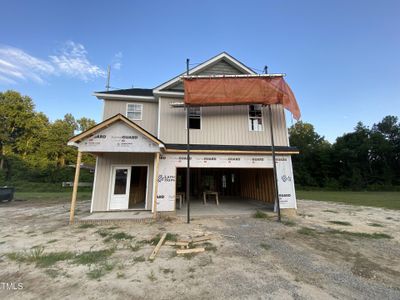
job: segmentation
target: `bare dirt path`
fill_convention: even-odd
[[[272,213],[264,218],[238,217],[196,219],[189,225],[178,219],[160,221],[150,224],[125,223],[116,225],[67,226],[69,204],[61,202],[26,202],[0,204],[0,299],[144,299],[340,299],[400,299],[400,212],[376,208],[359,207],[325,202],[299,201],[298,216],[281,224],[276,222]],[[157,234],[166,232],[170,233],[169,238],[214,234],[214,239],[204,245],[207,251],[195,255],[177,256],[174,247],[163,246],[153,263],[147,259],[153,249]],[[78,217],[88,214],[90,202],[78,202]],[[23,289],[6,289],[2,283],[22,283]]]

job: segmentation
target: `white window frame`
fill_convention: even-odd
[[[126,117],[131,120],[136,121],[141,121],[143,118],[143,105],[144,104],[131,102],[126,104]],[[139,111],[128,111],[129,105],[136,105],[140,107],[140,113],[140,118],[129,118],[128,113],[131,112],[139,112]]]
[[[259,107],[260,105],[261,117],[250,117],[250,107],[251,105],[248,105],[248,130],[251,132],[263,132],[264,130],[264,123],[263,106],[260,104],[251,104]],[[251,119],[261,119],[261,130],[257,130],[251,129]]]
[[[199,129],[195,128],[190,128],[190,130],[201,130],[202,128],[202,107],[199,107],[199,115],[200,123],[200,127]],[[186,129],[188,129],[188,122],[187,124],[188,119],[186,115],[186,110],[185,112],[185,116],[186,122],[185,120],[186,124]],[[189,114],[189,118],[190,120],[190,116]],[[193,107],[195,107],[194,105]],[[192,108],[191,106],[190,108]]]

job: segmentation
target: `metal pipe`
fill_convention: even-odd
[[[272,115],[271,104],[268,105],[269,113],[270,135],[271,135],[271,148],[272,152],[273,168],[274,181],[275,189],[275,202],[277,210],[278,216],[278,220],[280,223],[281,219],[280,205],[279,196],[278,185],[277,180],[276,161],[275,152],[274,139],[273,130]]]
[[[190,107],[188,104],[186,107],[187,131],[187,166],[186,187],[186,192],[187,212],[187,223],[190,223],[190,134],[189,117]],[[189,75],[189,59],[187,59],[186,62],[186,74]]]

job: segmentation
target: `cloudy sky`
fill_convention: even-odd
[[[318,132],[332,141],[339,135],[351,130],[359,119],[370,126],[389,114],[400,115],[400,9],[400,2],[387,0],[377,1],[344,0],[330,1],[295,0],[269,1],[80,1],[36,1],[2,0],[0,4],[2,9],[0,43],[0,91],[14,89],[33,98],[39,111],[43,111],[54,120],[69,112],[78,117],[85,116],[100,121],[102,110],[101,102],[92,96],[93,91],[105,90],[107,65],[111,65],[111,86],[115,88],[146,87],[152,88],[185,70],[185,59],[190,58],[192,63],[199,63],[225,50],[260,73],[266,64],[270,72],[287,73],[286,79],[294,91],[302,110],[303,120],[314,124]]]

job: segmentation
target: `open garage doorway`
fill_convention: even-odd
[[[274,192],[273,169],[217,168],[191,168],[190,172],[190,188],[191,210],[193,215],[231,214],[231,215],[251,212],[259,209],[272,210],[274,205]],[[176,192],[177,198],[176,206],[178,214],[184,214],[186,191],[186,168],[177,168]],[[182,199],[182,205],[179,204]]]

